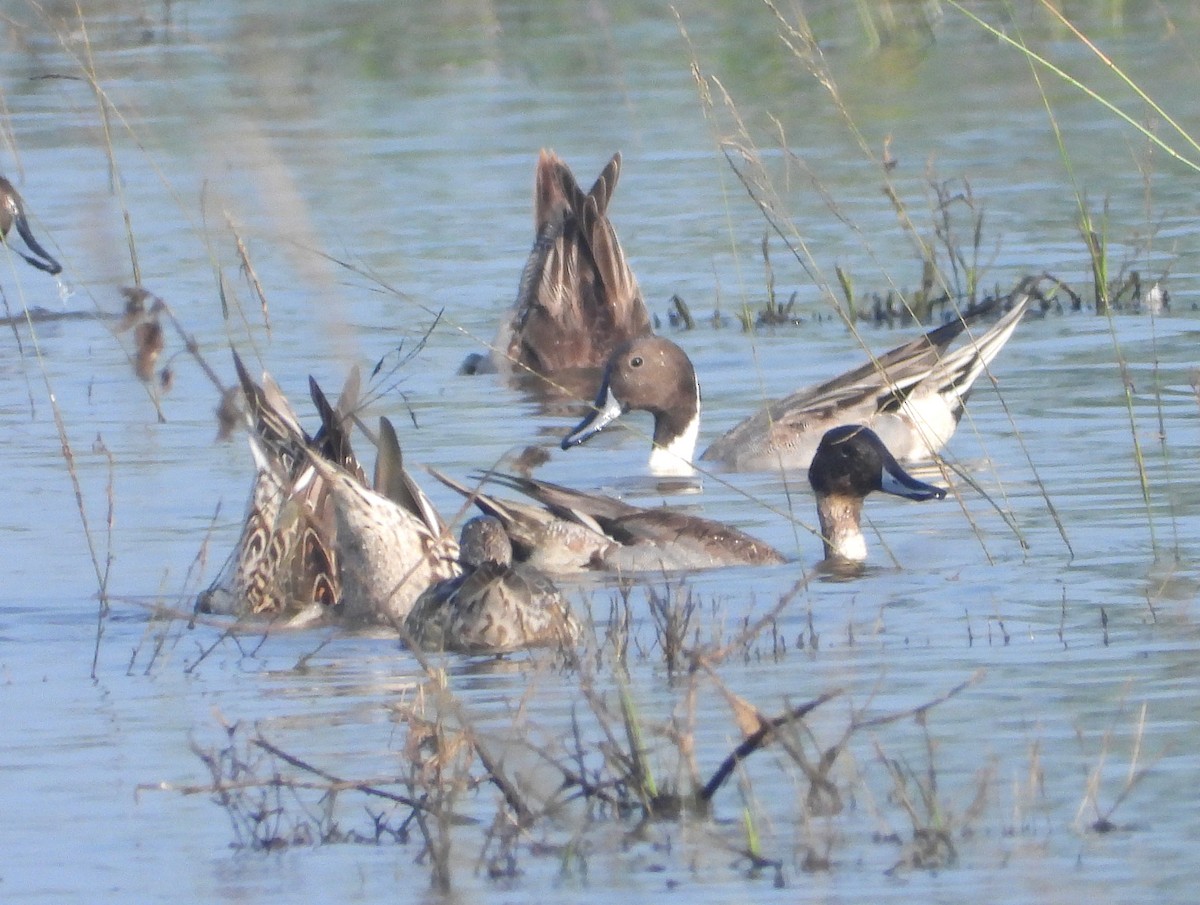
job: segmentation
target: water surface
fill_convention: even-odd
[[[536,441],[552,446],[570,420],[487,378],[455,378],[458,361],[490,340],[513,295],[531,236],[530,188],[537,149],[554,146],[587,182],[619,148],[625,165],[611,213],[652,310],[695,360],[705,391],[704,443],[741,419],[756,403],[859,364],[865,353],[830,308],[838,265],[864,294],[918,285],[921,264],[845,116],[873,154],[891,153],[895,191],[926,241],[933,241],[930,180],[970,193],[984,215],[980,253],[987,288],[1046,270],[1080,291],[1091,285],[1076,196],[1029,64],[948,6],[803,3],[844,109],[780,40],[771,11],[755,3],[699,4],[681,14],[691,51],[669,9],[654,3],[580,4],[272,4],[92,4],[85,25],[16,1],[4,5],[4,163],[65,270],[63,287],[15,261],[0,268],[7,306],[117,313],[134,275],[167,302],[225,384],[232,382],[228,344],[271,371],[302,409],[308,374],[335,388],[350,365],[393,364],[437,327],[366,412],[402,424],[406,458],[461,476]],[[781,749],[757,752],[717,798],[711,819],[591,822],[577,805],[519,839],[514,876],[489,878],[483,840],[498,803],[492,786],[464,792],[457,809],[483,822],[454,831],[452,881],[458,896],[614,898],[680,889],[697,902],[794,897],[799,886],[821,901],[1190,901],[1196,880],[1195,758],[1197,480],[1195,175],[1069,85],[1043,81],[1080,192],[1102,223],[1114,269],[1136,267],[1148,283],[1167,273],[1173,308],[1163,316],[1050,312],[1025,322],[978,389],[947,454],[952,500],[923,505],[871,500],[873,568],[857,580],[798,583],[820,555],[803,476],[758,475],[711,476],[685,504],[753,531],[796,559],[786,568],[716,572],[686,582],[698,605],[689,640],[716,644],[793,592],[771,632],[703,677],[693,721],[683,680],[666,671],[647,596],[684,591],[661,580],[630,591],[629,692],[648,728],[675,717],[694,734],[697,769],[705,779],[741,739],[723,688],[772,716],[827,691],[844,690],[810,720],[815,739],[830,746],[853,716],[885,717],[964,689],[928,712],[928,739],[911,717],[855,732],[834,773],[847,805],[839,815],[806,816],[807,780]],[[422,667],[391,638],[320,631],[222,638],[222,626],[152,616],[154,605],[185,608],[235,540],[251,470],[244,443],[215,444],[217,392],[168,329],[171,392],[147,391],[132,374],[129,337],[94,319],[10,330],[1,371],[7,476],[0,526],[8,586],[0,599],[4,896],[15,901],[427,899],[431,872],[420,843],[299,845],[268,853],[247,849],[211,796],[177,791],[212,781],[199,755],[260,733],[286,752],[350,780],[406,772],[404,708],[431,690]],[[577,718],[590,745],[602,737],[579,692],[586,678],[535,658],[504,668],[451,659],[447,680],[476,731],[548,795],[547,768],[512,739],[559,744]],[[1067,10],[1180,124],[1196,123],[1196,5]],[[807,271],[773,238],[776,293],[796,297],[803,324],[743,333],[735,315],[767,295],[760,245],[767,224],[720,150],[738,127],[719,96],[708,119],[689,68],[692,55],[728,91],[811,258]],[[644,491],[645,421],[549,460],[540,475],[576,486]],[[937,779],[938,812],[958,851],[955,863],[893,872],[914,832],[887,763]],[[1168,139],[1168,125],[1129,98],[1064,27],[1026,10],[1005,25]],[[601,582],[571,591],[605,636],[619,595]],[[648,729],[652,763],[663,782],[688,782],[675,746]],[[378,804],[343,792],[337,817],[343,831],[369,832]],[[883,352],[919,328],[861,323],[861,342]],[[62,452],[51,393],[72,451],[92,552]],[[705,323],[684,333],[665,320],[676,292]],[[270,330],[241,268],[239,237],[268,299]],[[315,793],[280,802],[282,819],[300,821],[320,810]],[[750,813],[768,866],[756,872],[742,856]],[[106,97],[109,136],[80,62],[89,58]],[[615,676],[606,657],[598,685],[616,709]],[[251,749],[262,774],[295,769]],[[114,603],[98,620],[98,570]],[[445,513],[458,501],[424,481]],[[971,7],[1001,23],[1003,4]]]

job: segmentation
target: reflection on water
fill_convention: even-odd
[[[8,456],[0,530],[8,582],[0,610],[0,766],[5,772],[2,889],[13,900],[216,900],[425,898],[432,869],[413,826],[407,844],[304,846],[270,854],[234,849],[228,809],[178,789],[212,781],[200,754],[233,750],[253,775],[281,774],[314,786],[265,800],[279,820],[369,835],[402,813],[350,788],[323,802],[317,776],[252,744],[256,738],[332,776],[404,787],[438,766],[418,743],[439,706],[446,740],[468,729],[532,801],[559,809],[524,835],[492,823],[503,797],[475,765],[455,794],[452,875],[457,894],[535,897],[558,887],[598,901],[682,886],[695,901],[768,896],[776,879],[833,901],[1048,901],[1071,879],[1071,899],[1190,901],[1197,878],[1191,847],[1200,819],[1181,789],[1194,787],[1197,544],[1196,244],[1191,173],[1069,85],[1047,77],[1044,101],[1023,59],[949,8],[928,4],[804,4],[817,44],[792,55],[766,7],[715,2],[681,12],[691,45],[659,4],[139,4],[89,3],[86,31],[67,7],[5,6],[4,171],[24,195],[35,232],[65,269],[67,312],[104,315],[21,326],[24,307],[63,311],[59,285],[8,255],[0,256],[9,352],[0,362]],[[576,419],[490,377],[455,377],[462,358],[485,347],[512,300],[533,233],[530,195],[537,149],[552,145],[583,174],[622,150],[625,168],[610,211],[659,327],[687,348],[703,383],[706,444],[769,399],[859,364],[865,353],[829,308],[843,274],[860,298],[921,284],[923,263],[861,145],[894,161],[890,191],[947,268],[931,180],[970,194],[983,219],[978,245],[966,220],[952,223],[985,292],[1044,269],[1083,292],[1092,278],[1075,195],[1046,112],[1047,100],[1115,271],[1139,268],[1146,286],[1169,270],[1169,316],[1057,314],[1025,321],[975,392],[941,469],[919,475],[954,488],[951,500],[919,506],[872,498],[866,507],[872,564],[852,580],[820,580],[812,501],[803,475],[712,475],[679,505],[735,524],[790,555],[787,567],[727,570],[624,588],[596,579],[569,590],[596,628],[579,665],[542,657],[439,661],[453,698],[390,636],[246,630],[152,614],[154,601],[184,610],[236,540],[251,466],[243,443],[213,444],[219,391],[187,350],[189,341],[223,386],[231,385],[230,342],[301,402],[309,376],[336,387],[350,365],[386,364],[369,382],[369,420],[386,413],[402,429],[407,459],[462,477],[538,445],[549,453],[539,478],[661,500],[644,473],[647,421],[562,454],[556,441]],[[636,825],[563,790],[563,765],[604,781],[630,749],[622,707],[633,709],[660,796],[705,783],[759,722],[836,691],[805,723],[745,759],[712,799],[712,814]],[[1180,122],[1194,121],[1195,4],[1182,2],[1069,9],[1086,31]],[[766,300],[762,215],[713,143],[740,128],[721,90],[761,149],[775,217],[799,231],[769,245],[777,299],[795,297],[801,324],[742,333],[737,315]],[[1040,10],[974,4],[1174,141],[1160,119],[1136,107],[1067,30]],[[176,376],[166,395],[135,380],[130,336],[109,330],[136,276],[172,307],[160,359]],[[918,331],[862,322],[860,340],[878,353]],[[841,745],[828,775],[842,807],[810,798],[821,755]],[[673,292],[686,300],[699,326],[684,332],[666,322]],[[709,119],[688,68],[693,53],[714,95]],[[93,58],[107,118],[78,61]],[[445,514],[460,505],[447,490],[423,481]],[[115,602],[99,621],[95,589],[102,581]],[[64,466],[56,412],[73,455]],[[838,101],[811,72],[832,77]]]

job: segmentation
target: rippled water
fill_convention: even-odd
[[[308,373],[335,388],[350,364],[393,363],[438,326],[367,412],[403,422],[406,458],[462,476],[534,441],[552,443],[570,421],[485,378],[455,378],[457,362],[489,340],[512,297],[531,236],[530,189],[537,148],[555,146],[586,181],[620,148],[625,166],[611,213],[651,307],[695,359],[706,394],[702,443],[736,423],[755,403],[858,364],[864,353],[827,306],[836,265],[865,293],[918,284],[920,261],[832,97],[782,45],[769,9],[750,2],[679,10],[699,67],[729,90],[812,257],[807,274],[776,238],[771,250],[778,294],[796,296],[804,324],[743,334],[735,314],[764,300],[763,220],[716,145],[736,128],[720,97],[706,120],[677,21],[659,4],[274,4],[252,3],[90,4],[85,30],[68,9],[3,3],[4,163],[65,270],[63,286],[22,266],[0,265],[8,308],[118,313],[135,265],[228,384],[228,342],[261,361],[299,403]],[[755,753],[716,799],[712,819],[589,822],[577,805],[538,826],[516,846],[515,876],[490,878],[480,851],[498,796],[489,785],[463,794],[457,809],[484,822],[454,831],[452,883],[459,896],[614,898],[679,889],[695,901],[795,896],[798,887],[822,901],[1190,901],[1195,887],[1196,683],[1197,412],[1195,175],[1075,89],[1052,77],[1043,84],[1078,184],[1121,264],[1169,281],[1170,315],[1051,313],[1025,322],[992,369],[1000,390],[981,385],[949,449],[954,497],[939,505],[870,500],[874,565],[862,578],[802,585],[766,636],[698,678],[694,753],[703,778],[742,740],[723,689],[772,716],[825,692],[844,691],[809,721],[822,747],[831,746],[853,717],[882,718],[960,691],[927,713],[928,739],[913,718],[858,729],[837,761],[840,815],[806,816],[807,781],[780,748]],[[0,802],[0,898],[16,901],[425,900],[432,875],[416,832],[406,845],[325,844],[265,853],[241,848],[225,811],[206,794],[181,792],[212,780],[199,755],[258,732],[288,753],[348,780],[389,776],[406,770],[404,708],[432,690],[420,665],[391,639],[316,631],[238,638],[154,613],[155,604],[185,607],[235,539],[251,466],[243,443],[214,444],[216,391],[168,330],[174,384],[156,409],[106,320],[62,320],[9,330],[0,373],[8,471],[0,524],[7,588],[0,596]],[[1046,270],[1082,291],[1090,277],[1075,194],[1028,64],[947,5],[803,3],[842,101],[868,149],[898,161],[890,178],[924,237],[932,237],[929,179],[969,192],[985,213],[981,250],[987,287]],[[748,529],[796,557],[786,568],[714,572],[686,583],[698,604],[689,639],[717,643],[772,607],[820,556],[818,539],[782,516],[814,521],[801,475],[787,498],[776,475],[714,476],[685,504]],[[599,744],[577,673],[521,658],[507,666],[449,660],[448,681],[481,739],[548,795],[556,780],[513,737],[551,746],[573,730]],[[1196,123],[1196,5],[1172,3],[1067,10],[1183,126]],[[687,680],[667,675],[647,601],[662,583],[631,590],[630,696],[646,726],[688,719]],[[539,474],[574,485],[644,492],[645,423],[552,459]],[[1179,147],[1164,119],[1133,103],[1065,28],[1027,9],[1005,26]],[[893,872],[914,832],[888,763],[907,771],[910,796],[935,773],[938,820],[954,840],[957,862]],[[605,636],[620,609],[613,588],[573,590]],[[368,833],[380,804],[342,793],[340,828]],[[651,764],[665,782],[683,778],[675,745],[650,733]],[[269,332],[240,264],[234,236],[241,237],[269,302]],[[918,329],[862,324],[862,341],[881,352]],[[50,393],[64,423],[96,565],[61,450]],[[674,292],[706,323],[674,333],[665,318]],[[750,870],[743,814],[751,814],[767,868]],[[103,89],[112,151],[82,63],[90,59]],[[281,802],[284,821],[317,812],[317,794]],[[115,600],[98,620],[97,569]],[[607,665],[596,680],[615,708],[615,677]],[[1004,4],[970,7],[1002,22]],[[446,513],[458,502],[425,482]]]

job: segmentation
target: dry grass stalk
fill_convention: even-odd
[[[271,336],[271,327],[269,305],[265,290],[252,264],[248,250],[242,237],[233,221],[232,215],[229,211],[225,211],[226,223],[234,239],[238,257],[240,263],[239,268],[259,302],[265,331],[269,340]]]
[[[1132,741],[1132,749],[1125,777],[1111,804],[1105,809],[1100,803],[1103,774],[1113,741],[1113,726],[1108,727],[1102,736],[1101,747],[1095,766],[1089,771],[1085,785],[1085,792],[1076,813],[1076,823],[1081,824],[1084,811],[1091,809],[1094,819],[1086,825],[1089,830],[1098,833],[1108,833],[1120,828],[1113,820],[1116,811],[1153,767],[1156,759],[1145,765],[1141,764],[1146,725],[1147,704],[1142,703],[1138,710]],[[1077,727],[1076,733],[1082,747],[1082,733]]]

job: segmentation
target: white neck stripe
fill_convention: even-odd
[[[692,464],[699,433],[699,412],[697,412],[683,432],[665,446],[654,445],[649,460],[649,469],[653,474],[663,476],[689,476],[695,472]]]

